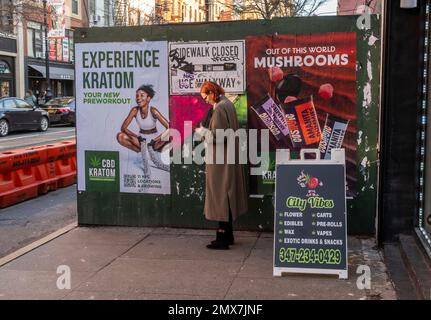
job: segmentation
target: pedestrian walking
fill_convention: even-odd
[[[207,119],[195,130],[199,135],[203,136],[207,143],[206,156],[211,157],[213,161],[208,161],[207,157],[205,167],[206,179],[204,212],[206,219],[219,222],[218,228],[216,234],[216,239],[207,245],[207,249],[225,250],[229,249],[229,245],[234,245],[233,223],[239,216],[247,211],[247,198],[245,175],[243,166],[239,162],[239,145],[235,140],[235,163],[228,163],[227,158],[227,151],[228,143],[225,138],[218,142],[216,135],[216,129],[233,129],[234,132],[239,129],[236,111],[232,102],[224,96],[225,90],[214,82],[204,82],[200,91],[202,99],[207,103],[213,106],[212,111],[207,114]],[[224,150],[224,163],[216,163],[216,150]],[[203,123],[208,123],[208,128],[204,127]]]

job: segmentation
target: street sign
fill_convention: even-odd
[[[341,279],[347,279],[348,275],[347,264],[347,236],[345,158],[344,149],[331,149],[331,160],[320,160],[320,151],[316,149],[302,149],[300,160],[290,160],[289,150],[277,150],[276,161],[276,171],[274,233],[274,260],[273,276],[281,276],[283,272],[292,273],[336,274]],[[316,154],[316,159],[310,160],[304,159],[307,153]]]

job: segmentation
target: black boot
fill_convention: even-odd
[[[229,233],[228,231],[227,237],[229,245],[234,245],[234,237],[232,229]]]
[[[218,230],[220,231],[224,231],[224,238],[230,246],[234,244],[234,241],[233,228],[232,215],[230,209],[229,210],[229,219],[226,223],[226,221],[220,221]],[[213,244],[217,243],[217,239],[213,241],[210,243]]]
[[[231,230],[226,230],[225,232],[226,236],[226,240],[229,246],[230,245],[234,245],[234,238],[233,231]],[[214,240],[210,243],[213,244],[214,244],[218,241],[216,240]]]
[[[216,239],[206,246],[208,249],[221,250],[227,250],[229,249],[229,245],[228,236],[226,232],[223,232],[217,231],[216,235]]]
[[[230,245],[234,245],[234,239],[232,223],[231,221],[229,224],[229,226],[226,231],[227,233],[227,237],[229,244]]]

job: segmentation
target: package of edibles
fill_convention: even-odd
[[[294,149],[300,149],[320,142],[321,138],[321,131],[313,101],[312,96],[307,98],[293,101],[283,105],[286,122],[289,129],[289,133],[291,140]]]
[[[289,130],[282,110],[268,94],[255,106],[251,107],[256,113],[277,140],[281,140],[289,134]]]
[[[331,150],[335,148],[341,148],[349,122],[348,120],[341,119],[328,114],[327,115],[325,123],[322,134],[322,138],[319,145],[319,149],[321,154],[321,159],[331,159]]]

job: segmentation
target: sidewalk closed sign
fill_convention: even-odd
[[[319,150],[301,150],[301,160],[290,160],[288,151],[277,152],[275,200],[274,253],[274,276],[281,276],[283,272],[298,273],[334,274],[343,279],[347,279],[347,244],[346,211],[345,166],[344,149],[332,149],[330,160],[320,160]],[[307,153],[316,153],[316,160],[305,160],[303,156]]]

